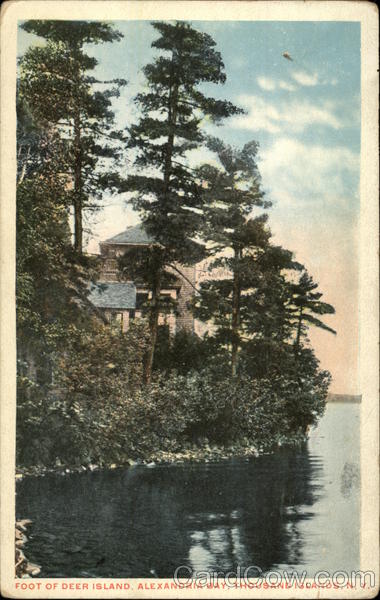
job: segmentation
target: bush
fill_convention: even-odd
[[[279,441],[286,442],[303,435],[308,425],[313,424],[323,412],[329,381],[329,374],[318,369],[318,363],[312,351],[303,349],[299,355],[289,354],[286,372],[273,371],[269,377],[254,378],[243,370],[237,378],[226,378],[227,371],[222,361],[206,366],[202,371],[190,370],[183,374],[173,371],[156,372],[149,386],[141,386],[142,363],[146,345],[146,328],[142,321],[135,323],[126,334],[100,325],[73,338],[70,350],[55,357],[54,387],[38,385],[23,377],[19,378],[17,445],[18,464],[53,466],[57,463],[74,465],[94,463],[104,465],[140,458],[148,459],[160,452],[177,452],[185,450],[193,444],[225,446],[251,445],[267,450]],[[184,334],[176,343],[190,338]]]
[[[119,457],[148,458],[160,451],[178,452],[184,450],[190,445],[208,443],[216,445],[227,445],[244,443],[268,449],[280,440],[291,439],[300,434],[304,434],[307,425],[312,424],[323,412],[327,388],[325,376],[321,374],[319,380],[305,382],[291,381],[279,376],[275,379],[253,380],[247,377],[238,379],[215,379],[213,371],[205,371],[201,373],[192,372],[186,376],[173,374],[168,375],[158,374],[150,386],[138,389],[133,395],[121,389],[106,408],[108,426],[103,433],[103,439],[107,440],[105,447],[112,447]]]
[[[52,466],[58,461],[67,464],[83,464],[106,461],[113,454],[112,445],[105,435],[110,423],[117,423],[118,396],[133,393],[140,385],[142,373],[142,361],[146,346],[146,326],[142,321],[133,325],[126,334],[94,321],[91,328],[84,330],[73,329],[73,335],[69,347],[54,356],[53,365],[54,369],[53,384],[39,385],[27,377],[18,375],[17,427],[17,461],[19,466],[37,465]]]
[[[201,372],[206,366],[210,365],[215,357],[215,349],[209,337],[201,338],[196,334],[185,329],[178,330],[175,335],[171,337],[167,327],[161,326],[159,328],[157,341],[154,358],[154,369],[157,371],[174,371],[179,374],[184,375],[192,371]]]

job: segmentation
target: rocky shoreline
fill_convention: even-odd
[[[15,576],[18,578],[28,578],[39,575],[41,569],[39,566],[29,561],[25,555],[23,549],[28,540],[26,533],[27,531],[27,526],[33,522],[29,519],[25,519],[16,521],[15,528]]]
[[[234,458],[248,460],[266,454],[271,454],[281,446],[295,446],[307,440],[309,434],[305,433],[290,438],[285,438],[278,440],[271,446],[264,448],[259,448],[253,445],[245,444],[236,444],[226,447],[214,446],[210,447],[207,443],[201,446],[195,444],[176,452],[160,451],[152,454],[147,458],[126,459],[117,463],[92,463],[85,465],[63,465],[58,461],[54,467],[45,467],[40,465],[16,469],[16,481],[26,476],[42,476],[53,474],[64,476],[75,473],[103,470],[111,470],[119,468],[129,468],[137,466],[145,466],[151,468],[160,465],[169,465],[217,462]]]

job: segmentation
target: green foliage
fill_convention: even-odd
[[[312,278],[305,270],[301,275],[298,282],[291,285],[290,288],[291,297],[287,307],[290,322],[297,331],[295,343],[295,348],[297,352],[301,343],[301,338],[306,336],[308,327],[312,325],[336,335],[336,331],[321,321],[316,315],[321,316],[327,314],[335,314],[335,310],[333,306],[320,300],[323,295],[321,292],[317,292],[318,284],[314,282]]]
[[[66,206],[66,195],[64,187],[60,181],[53,178],[49,180],[38,175],[24,179],[17,189],[17,242],[16,287],[17,312],[18,353],[21,360],[28,361],[32,352],[40,364],[49,359],[49,355],[65,343],[70,337],[72,329],[80,325],[84,321],[80,307],[86,302],[87,291],[84,277],[91,277],[95,266],[92,260],[84,258],[79,262],[75,260],[70,242],[70,234]]]
[[[55,380],[58,386],[65,390],[67,397],[86,397],[88,401],[98,405],[105,403],[113,396],[115,385],[120,381],[128,390],[132,390],[139,386],[142,374],[141,367],[143,354],[146,343],[146,324],[142,321],[134,322],[126,333],[122,333],[119,327],[110,327],[93,320],[87,331],[81,329],[76,336],[72,337],[66,353],[62,354],[56,364]]]
[[[65,352],[56,354],[54,362],[54,384],[39,385],[27,377],[19,375],[17,437],[18,464],[24,465],[37,464],[53,467],[57,459],[64,464],[88,464],[95,461],[99,464],[119,458],[118,433],[123,416],[120,412],[120,399],[134,397],[141,383],[142,371],[142,360],[146,343],[146,327],[144,322],[134,324],[125,335],[118,330],[103,326],[95,320],[90,323],[87,330],[72,330],[70,342]]]
[[[157,343],[154,360],[154,369],[158,371],[174,371],[179,374],[184,375],[192,371],[201,371],[205,366],[211,362],[212,350],[208,342],[208,338],[203,339],[195,334],[184,329],[179,330],[174,336],[170,336],[168,328],[163,327],[159,327]]]
[[[260,179],[256,161],[258,149],[258,143],[252,140],[240,150],[233,148],[214,138],[210,138],[208,145],[216,154],[221,167],[203,165],[198,171],[204,183],[204,215],[203,233],[208,242],[210,256],[214,257],[209,265],[210,277],[201,283],[200,295],[194,298],[193,306],[194,314],[202,320],[212,324],[213,338],[219,345],[230,349],[230,364],[233,377],[237,374],[239,355],[245,345],[255,338],[261,338],[269,341],[285,339],[289,329],[285,304],[289,296],[283,271],[300,267],[293,261],[292,253],[270,242],[271,233],[267,225],[267,214],[253,215],[254,208],[266,208],[271,204],[265,201],[260,185]]]
[[[161,269],[164,249],[156,244],[152,244],[149,246],[127,248],[124,252],[118,259],[119,272],[122,278],[128,281],[132,280],[138,284],[139,283],[150,289],[154,286],[157,275],[157,271]],[[161,287],[166,288],[171,286],[178,281],[175,274],[166,270],[162,270],[160,277]],[[165,299],[160,298],[160,309]]]
[[[186,375],[163,375],[154,377],[150,386],[142,388],[132,397],[127,395],[119,397],[119,420],[112,427],[119,449],[123,448],[128,457],[148,459],[160,452],[177,452],[182,451],[194,444],[204,444],[206,440],[212,445],[227,446],[234,444],[252,445],[262,449],[269,449],[281,441],[302,432],[323,413],[328,381],[326,373],[307,385],[282,376],[271,379],[254,380],[248,377],[237,380],[216,378],[211,370],[200,373],[193,372]]]
[[[148,91],[138,94],[136,101],[142,113],[140,122],[129,129],[130,138],[129,146],[137,151],[135,166],[140,169],[155,168],[155,175],[131,175],[128,179],[127,189],[135,192],[136,198],[134,204],[141,214],[147,230],[165,249],[164,261],[186,264],[200,260],[203,255],[202,246],[192,239],[201,222],[201,217],[194,209],[199,208],[201,201],[199,182],[192,171],[186,165],[186,152],[200,146],[204,138],[200,125],[204,117],[219,120],[241,111],[228,102],[215,100],[204,95],[197,89],[200,83],[224,83],[226,77],[220,54],[214,49],[215,43],[209,35],[199,32],[184,22],[173,24],[156,22],[151,25],[161,36],[151,45],[162,54],[144,68]]]
[[[31,20],[23,23],[22,28],[26,31],[53,41],[67,43],[68,39],[72,45],[80,48],[85,43],[90,43],[111,42],[115,40],[120,40],[123,35],[119,32],[114,30],[110,24],[104,22],[63,20],[56,21],[52,20]]]
[[[193,299],[193,309],[195,316],[211,325],[212,336],[216,344],[229,350],[232,376],[237,375],[239,362],[243,361],[245,367],[254,377],[262,377],[276,368],[276,363],[287,372],[289,360],[293,360],[288,346],[293,339],[296,352],[300,351],[301,341],[310,325],[335,333],[333,329],[324,324],[316,315],[334,314],[334,307],[321,301],[322,293],[314,291],[318,286],[299,263],[295,262],[290,251],[271,243],[266,214],[252,216],[254,207],[267,207],[260,185],[260,179],[256,162],[258,144],[253,141],[245,145],[242,150],[235,149],[214,138],[209,138],[208,146],[216,153],[221,167],[204,165],[198,170],[203,182],[204,213],[203,234],[208,243],[209,254],[215,258],[209,263],[210,276],[201,283],[199,295]],[[290,279],[289,274],[296,271],[302,271],[297,284]]]
[[[328,373],[321,372],[310,378],[305,372],[300,380],[298,371],[293,377],[279,375],[270,378],[256,379],[245,376],[238,379],[224,379],[217,377],[212,369],[198,373],[194,371],[185,375],[166,374],[156,375],[149,386],[130,388],[132,363],[126,368],[119,362],[113,367],[106,363],[101,366],[102,370],[116,368],[107,387],[102,374],[98,377],[91,365],[82,367],[80,381],[86,371],[85,386],[78,385],[77,370],[72,371],[73,392],[66,396],[45,395],[40,389],[34,389],[32,394],[20,394],[18,410],[18,462],[23,465],[36,464],[51,466],[58,464],[74,465],[95,463],[101,465],[126,462],[131,459],[150,459],[162,452],[182,452],[197,444],[252,446],[264,450],[270,450],[280,441],[285,443],[298,435],[304,435],[307,426],[316,422],[323,412],[329,381]],[[104,337],[95,350],[104,350]]]
[[[242,111],[229,102],[206,97],[199,89],[199,84],[206,83],[223,84],[226,78],[220,53],[215,50],[215,43],[209,35],[199,32],[185,22],[167,23],[155,22],[151,24],[160,36],[151,45],[159,51],[159,56],[144,68],[147,90],[137,95],[135,99],[142,113],[139,123],[129,128],[129,147],[135,151],[134,167],[137,171],[129,176],[122,190],[133,192],[133,205],[140,215],[144,226],[156,243],[155,257],[159,259],[152,269],[149,280],[152,296],[149,311],[151,345],[146,359],[145,380],[150,381],[157,334],[157,327],[163,281],[167,275],[167,267],[176,263],[187,265],[199,262],[205,255],[205,247],[197,238],[202,220],[202,198],[200,182],[193,170],[186,165],[186,153],[201,146],[204,139],[201,126],[202,122],[206,118],[216,122]]]
[[[83,45],[121,40],[122,34],[106,23],[81,21],[45,21],[33,20],[24,22],[21,28],[44,38],[46,42],[43,46],[31,46],[20,60],[20,77],[18,94],[21,102],[26,100],[36,123],[54,132],[66,148],[66,161],[61,164],[61,176],[66,175],[66,182],[71,184],[70,201],[74,208],[75,224],[74,241],[76,250],[81,254],[83,233],[82,214],[86,208],[94,209],[101,198],[103,190],[112,188],[115,175],[111,171],[110,161],[119,158],[119,146],[122,134],[112,130],[114,115],[112,108],[112,97],[118,96],[120,87],[127,82],[120,80],[103,82],[88,74],[96,67],[98,61],[84,52]],[[104,85],[114,83],[114,88],[104,89]]]

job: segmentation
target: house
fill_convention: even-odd
[[[118,258],[123,255],[128,248],[135,247],[148,247],[155,243],[140,224],[127,229],[119,234],[100,243],[101,274],[98,282],[90,287],[89,299],[97,309],[101,310],[109,322],[119,322],[123,331],[127,330],[132,319],[141,318],[144,314],[144,304],[151,294],[148,288],[143,282],[123,281],[118,264]],[[159,319],[159,325],[168,325],[171,335],[183,328],[194,332],[194,321],[193,316],[187,305],[194,292],[196,268],[180,265],[174,265],[175,269],[167,268],[175,274],[176,278],[171,286],[161,291],[163,297],[169,297],[176,301],[177,307],[176,311],[172,310],[167,314],[161,313]]]

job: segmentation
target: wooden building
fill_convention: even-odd
[[[119,269],[118,258],[122,256],[129,247],[148,247],[156,242],[148,235],[141,225],[127,228],[121,233],[100,243],[100,252],[102,267],[99,281],[91,286],[89,298],[92,303],[105,314],[107,320],[119,322],[123,331],[127,331],[131,319],[140,318],[144,315],[146,303],[150,296],[150,292],[144,282],[124,281],[123,276]],[[159,325],[168,325],[171,335],[182,328],[194,332],[194,318],[188,307],[188,303],[192,298],[194,291],[196,268],[179,265],[175,265],[177,270],[171,270],[176,277],[174,282],[169,286],[161,291],[162,296],[174,299],[177,308],[161,313],[159,319]]]

